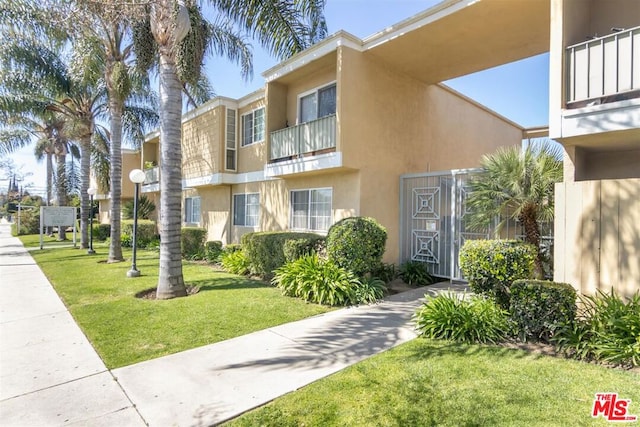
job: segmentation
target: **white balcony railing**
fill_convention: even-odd
[[[154,184],[159,182],[159,167],[154,167],[145,170],[145,179],[143,183],[143,185],[145,185]]]
[[[271,133],[270,161],[289,158],[336,147],[336,115],[331,115],[295,126],[275,131]]]
[[[599,99],[627,92],[640,90],[640,26],[574,45],[566,48],[567,82],[567,103],[598,99],[602,103],[618,100],[615,96],[610,99]]]

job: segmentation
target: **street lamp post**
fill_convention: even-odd
[[[135,188],[134,195],[134,221],[133,225],[132,254],[132,264],[131,268],[127,273],[127,277],[140,277],[140,272],[137,268],[136,264],[137,234],[138,199],[139,197],[139,185],[144,182],[146,174],[141,169],[134,169],[129,174],[129,178],[132,183],[134,183]]]
[[[87,191],[90,197],[90,230],[89,228],[90,234],[90,243],[89,248],[87,252],[89,254],[95,254],[95,252],[93,248],[93,225],[94,209],[93,204],[94,200],[94,196],[97,192],[97,189],[94,187],[90,187]]]

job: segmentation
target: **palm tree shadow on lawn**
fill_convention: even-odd
[[[188,295],[192,295],[199,293],[212,291],[235,290],[269,288],[274,287],[266,282],[250,279],[237,277],[230,277],[228,278],[220,278],[192,281],[188,281],[187,284]],[[151,299],[155,299],[156,287],[137,292],[135,295],[136,298]]]

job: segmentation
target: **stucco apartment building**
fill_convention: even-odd
[[[449,0],[362,40],[342,31],[263,73],[265,88],[239,99],[219,97],[183,116],[183,224],[207,227],[209,239],[236,243],[244,233],[260,230],[307,230],[323,232],[344,216],[359,215],[374,217],[387,228],[389,237],[385,259],[392,262],[405,261],[403,216],[399,181],[403,175],[478,167],[481,156],[501,146],[519,144],[530,132],[445,86],[442,81],[550,51],[550,115],[549,136],[565,146],[565,179],[556,189],[555,280],[570,282],[585,293],[613,287],[627,296],[640,287],[640,54],[640,2],[629,0]],[[159,198],[159,134],[149,135],[141,153],[141,165],[152,165],[142,192],[151,198]],[[427,197],[415,197],[415,211],[432,209],[433,194],[449,192],[435,186]],[[432,235],[427,246],[445,236],[437,221],[428,221],[424,233]],[[454,241],[445,249],[455,258]]]

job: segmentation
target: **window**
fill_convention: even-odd
[[[248,193],[246,194],[237,194],[233,196],[234,200],[233,207],[234,212],[233,223],[236,226],[241,226],[254,227],[258,225],[259,209],[259,193]]]
[[[261,108],[242,116],[242,146],[246,146],[264,140],[265,130],[265,108]]]
[[[227,108],[226,113],[226,158],[225,169],[235,171],[236,169],[236,110]]]
[[[332,189],[313,189],[311,190],[299,190],[291,191],[291,228],[297,230],[328,231],[331,224],[332,194]]]
[[[185,198],[184,215],[184,223],[200,223],[200,197],[191,197]]]
[[[317,90],[300,98],[299,115],[300,119],[300,123],[304,123],[334,114],[336,111],[336,85],[333,84]]]

